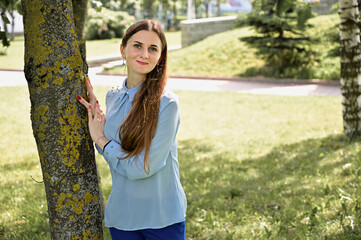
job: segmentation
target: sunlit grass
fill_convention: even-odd
[[[15,37],[15,40],[11,42],[10,48],[9,46],[6,51],[8,55],[0,55],[0,69],[23,69],[24,67],[24,38],[23,36],[19,37]]]
[[[187,240],[198,239],[335,239],[358,239],[361,233],[360,212],[360,187],[361,142],[349,142],[342,134],[341,101],[340,97],[292,97],[249,95],[232,92],[213,92],[175,91],[180,97],[181,126],[178,137],[180,170],[181,180],[186,193],[188,202],[187,221]],[[5,114],[0,115],[0,189],[0,239],[50,239],[47,217],[47,206],[43,184],[33,181],[43,181],[35,143],[32,134],[29,112],[30,105],[27,87],[0,87],[0,107]],[[97,154],[97,160],[103,194],[107,198],[111,189],[111,179],[106,162]],[[102,105],[108,87],[95,87],[95,91]],[[106,229],[106,239],[110,239]]]

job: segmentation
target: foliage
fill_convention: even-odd
[[[254,27],[259,36],[247,37],[240,39],[258,48],[257,54],[266,61],[265,71],[277,77],[292,77],[296,69],[306,73],[304,77],[306,79],[308,74],[306,70],[317,61],[315,53],[310,46],[312,38],[304,36],[304,32],[308,26],[307,21],[313,16],[309,5],[302,1],[281,0],[283,1],[269,0],[263,1],[259,0],[253,2],[254,11],[247,16],[241,25],[249,25]]]
[[[22,13],[21,5],[21,1],[19,0],[0,0],[0,13],[2,21],[4,25],[0,27],[3,28],[0,32],[0,40],[1,38],[3,48],[0,51],[0,55],[5,55],[6,53],[7,47],[11,46],[10,45],[10,41],[8,38],[8,33],[7,29],[4,24],[10,24],[10,21],[5,13],[8,12],[12,15],[14,11],[19,11],[17,12]]]
[[[105,8],[95,9],[91,8],[88,12],[87,22],[86,27],[86,39],[89,40],[98,39],[102,39],[121,38],[128,27],[135,22],[134,16],[130,16],[128,13],[119,11],[113,11]]]

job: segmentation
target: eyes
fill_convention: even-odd
[[[149,51],[152,52],[158,52],[158,48],[154,47],[149,47]],[[137,43],[132,46],[136,49],[141,49],[142,47],[142,45]]]

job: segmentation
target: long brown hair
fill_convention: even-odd
[[[160,38],[162,47],[161,56],[155,68],[145,76],[146,78],[141,87],[134,97],[133,104],[129,112],[124,121],[120,126],[119,135],[123,151],[127,153],[127,156],[122,159],[125,159],[134,156],[140,153],[144,150],[144,169],[147,174],[149,174],[150,169],[148,157],[151,143],[157,129],[160,101],[166,82],[167,47],[166,39],[160,23],[158,20],[143,20],[135,23],[127,29],[122,39],[122,45],[125,48],[130,37],[141,30],[154,31]]]

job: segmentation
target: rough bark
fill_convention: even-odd
[[[86,96],[85,86],[82,77],[84,73],[84,63],[77,37],[74,20],[72,2],[68,0],[22,0],[24,18],[25,52],[25,76],[27,80],[31,104],[31,117],[33,132],[38,149],[47,199],[49,219],[52,239],[103,239],[102,226],[102,218],[97,173],[93,145],[87,128],[87,113],[83,106],[77,102],[76,95]]]
[[[361,63],[360,40],[360,30],[358,26],[358,19],[359,13],[357,0],[339,0],[340,31],[340,42],[341,46],[340,50],[341,62],[341,76],[340,76],[342,96],[343,114],[344,133],[351,138],[361,136]]]
[[[86,0],[72,0],[73,8],[74,21],[75,25],[76,35],[79,42],[80,50],[84,64],[83,66],[84,68],[83,70],[86,74],[88,71],[88,66],[86,63],[86,56],[85,27],[86,20],[87,14],[87,7],[88,1]]]

